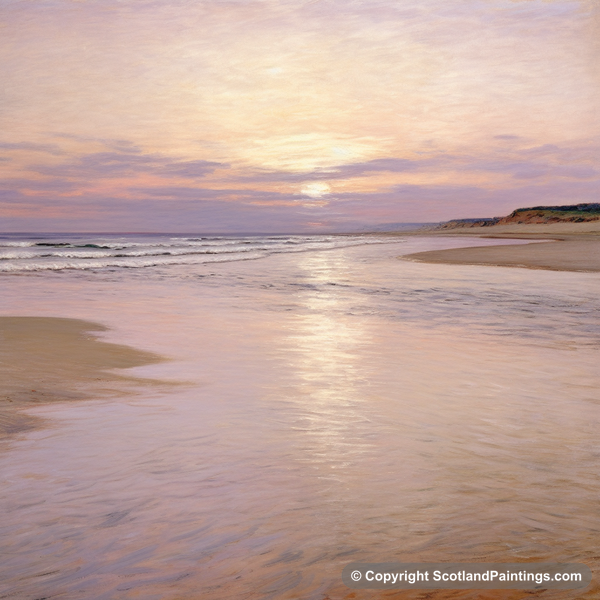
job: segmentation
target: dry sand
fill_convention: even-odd
[[[526,244],[461,248],[416,253],[403,256],[401,258],[420,262],[454,264],[504,266],[565,271],[600,272],[600,221],[584,223],[515,224],[485,227],[461,228],[450,230],[427,232],[427,235],[456,236],[475,236],[488,238],[545,239],[550,241]]]
[[[557,241],[553,242],[502,246],[493,246],[462,248],[437,251],[422,252],[403,256],[401,258],[422,262],[437,263],[475,265],[506,266],[566,271],[600,272],[600,240],[587,240],[585,241]]]
[[[125,392],[128,386],[152,383],[164,383],[129,376],[112,371],[159,362],[165,359],[154,354],[115,344],[104,342],[94,337],[92,333],[107,330],[104,326],[82,320],[45,317],[0,317],[0,437],[35,427],[41,423],[41,419],[22,413],[20,409],[43,403],[105,397]]]

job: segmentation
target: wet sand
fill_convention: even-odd
[[[400,257],[404,259],[430,263],[443,263],[457,265],[486,265],[506,267],[523,267],[531,269],[548,269],[552,271],[572,271],[595,272],[600,271],[600,240],[558,241],[529,244],[521,244],[513,246],[490,246],[467,248],[453,248],[449,250],[434,250],[430,252],[419,252]]]
[[[45,317],[0,317],[0,438],[10,434],[35,428],[43,423],[40,418],[22,413],[21,409],[35,405],[58,401],[81,400],[92,397],[106,397],[122,391],[129,386],[149,382],[114,371],[159,362],[164,359],[155,354],[99,340],[93,333],[106,331],[107,327],[94,323],[76,319]]]

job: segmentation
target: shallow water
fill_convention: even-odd
[[[132,370],[138,374],[190,382],[173,390],[141,389],[139,396],[41,407],[31,413],[49,418],[49,426],[10,441],[0,455],[2,482],[0,508],[6,516],[1,536],[0,597],[26,599],[302,599],[394,597],[343,587],[340,570],[350,561],[584,562],[597,572],[600,527],[598,457],[600,307],[598,275],[490,267],[431,265],[397,260],[396,256],[433,248],[498,243],[490,240],[408,238],[404,243],[374,244],[267,256],[258,260],[131,269],[66,270],[3,276],[2,314],[64,316],[98,321],[113,328],[103,338],[167,355],[173,361]],[[527,592],[429,592],[427,598],[525,598]],[[542,594],[549,598],[580,598],[585,593],[562,591]],[[398,592],[398,598],[425,597],[415,592]]]

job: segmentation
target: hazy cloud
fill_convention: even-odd
[[[36,180],[21,178],[7,178],[0,181],[0,185],[1,189],[14,190],[51,191],[58,192],[67,192],[79,188],[79,183],[65,179],[52,179]]]
[[[310,230],[309,222],[325,222],[330,231],[343,231],[349,227],[364,228],[374,224],[407,222],[406,214],[416,215],[411,221],[428,222],[457,218],[502,216],[519,207],[596,201],[600,193],[600,181],[571,181],[566,179],[544,184],[529,183],[513,189],[490,189],[479,186],[451,185],[399,185],[385,192],[367,193],[341,193],[329,198],[324,205],[312,204],[292,195],[273,192],[267,193],[256,190],[217,190],[170,186],[131,189],[138,196],[134,199],[96,194],[80,196],[58,196],[50,192],[42,196],[26,196],[18,191],[0,190],[0,207],[26,206],[36,214],[58,214],[74,228],[103,230],[146,230],[212,232],[285,232]],[[3,219],[13,227],[24,227],[23,221]],[[47,227],[58,229],[56,224]]]
[[[252,189],[216,189],[200,188],[180,186],[156,186],[152,187],[132,187],[128,189],[135,194],[150,197],[167,198],[171,200],[203,200],[210,199],[221,200],[227,203],[230,207],[236,204],[241,204],[258,201],[273,202],[292,202],[297,203],[303,199],[312,200],[307,196],[264,191]]]
[[[531,149],[515,152],[513,158],[499,157],[484,159],[477,156],[441,154],[437,156],[417,160],[390,157],[336,166],[331,168],[292,173],[285,171],[265,171],[232,178],[237,181],[260,183],[265,182],[277,182],[300,183],[308,181],[314,181],[348,179],[356,177],[365,177],[382,173],[408,173],[444,171],[480,171],[494,173],[503,173],[518,180],[546,176],[580,179],[591,178],[600,175],[600,170],[584,164],[563,164],[537,160],[541,158],[568,159],[577,153],[572,149],[562,149],[555,146]]]
[[[420,170],[431,164],[429,160],[418,161],[398,158],[383,158],[369,161],[340,165],[326,169],[321,169],[303,172],[275,171],[263,171],[233,179],[240,181],[251,182],[282,182],[299,183],[308,180],[326,180],[345,179],[380,172],[404,172]]]
[[[46,144],[31,142],[0,142],[0,149],[8,151],[18,151],[41,152],[56,155],[61,155],[65,153],[57,144]]]
[[[84,178],[111,178],[122,177],[139,173],[150,173],[163,177],[201,178],[211,173],[218,168],[228,168],[227,164],[203,160],[179,161],[164,156],[151,154],[146,155],[120,152],[101,152],[84,155],[74,160],[57,165],[30,165],[30,170],[40,174],[61,177]]]
[[[133,153],[139,153],[143,151],[139,146],[128,140],[122,139],[111,139],[89,136],[85,136],[67,133],[55,133],[51,136],[59,138],[76,141],[84,143],[98,143],[118,152]]]

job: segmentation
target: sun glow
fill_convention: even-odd
[[[312,198],[321,198],[331,192],[331,189],[329,185],[323,182],[312,182],[303,185],[300,191],[302,194],[308,196]]]

